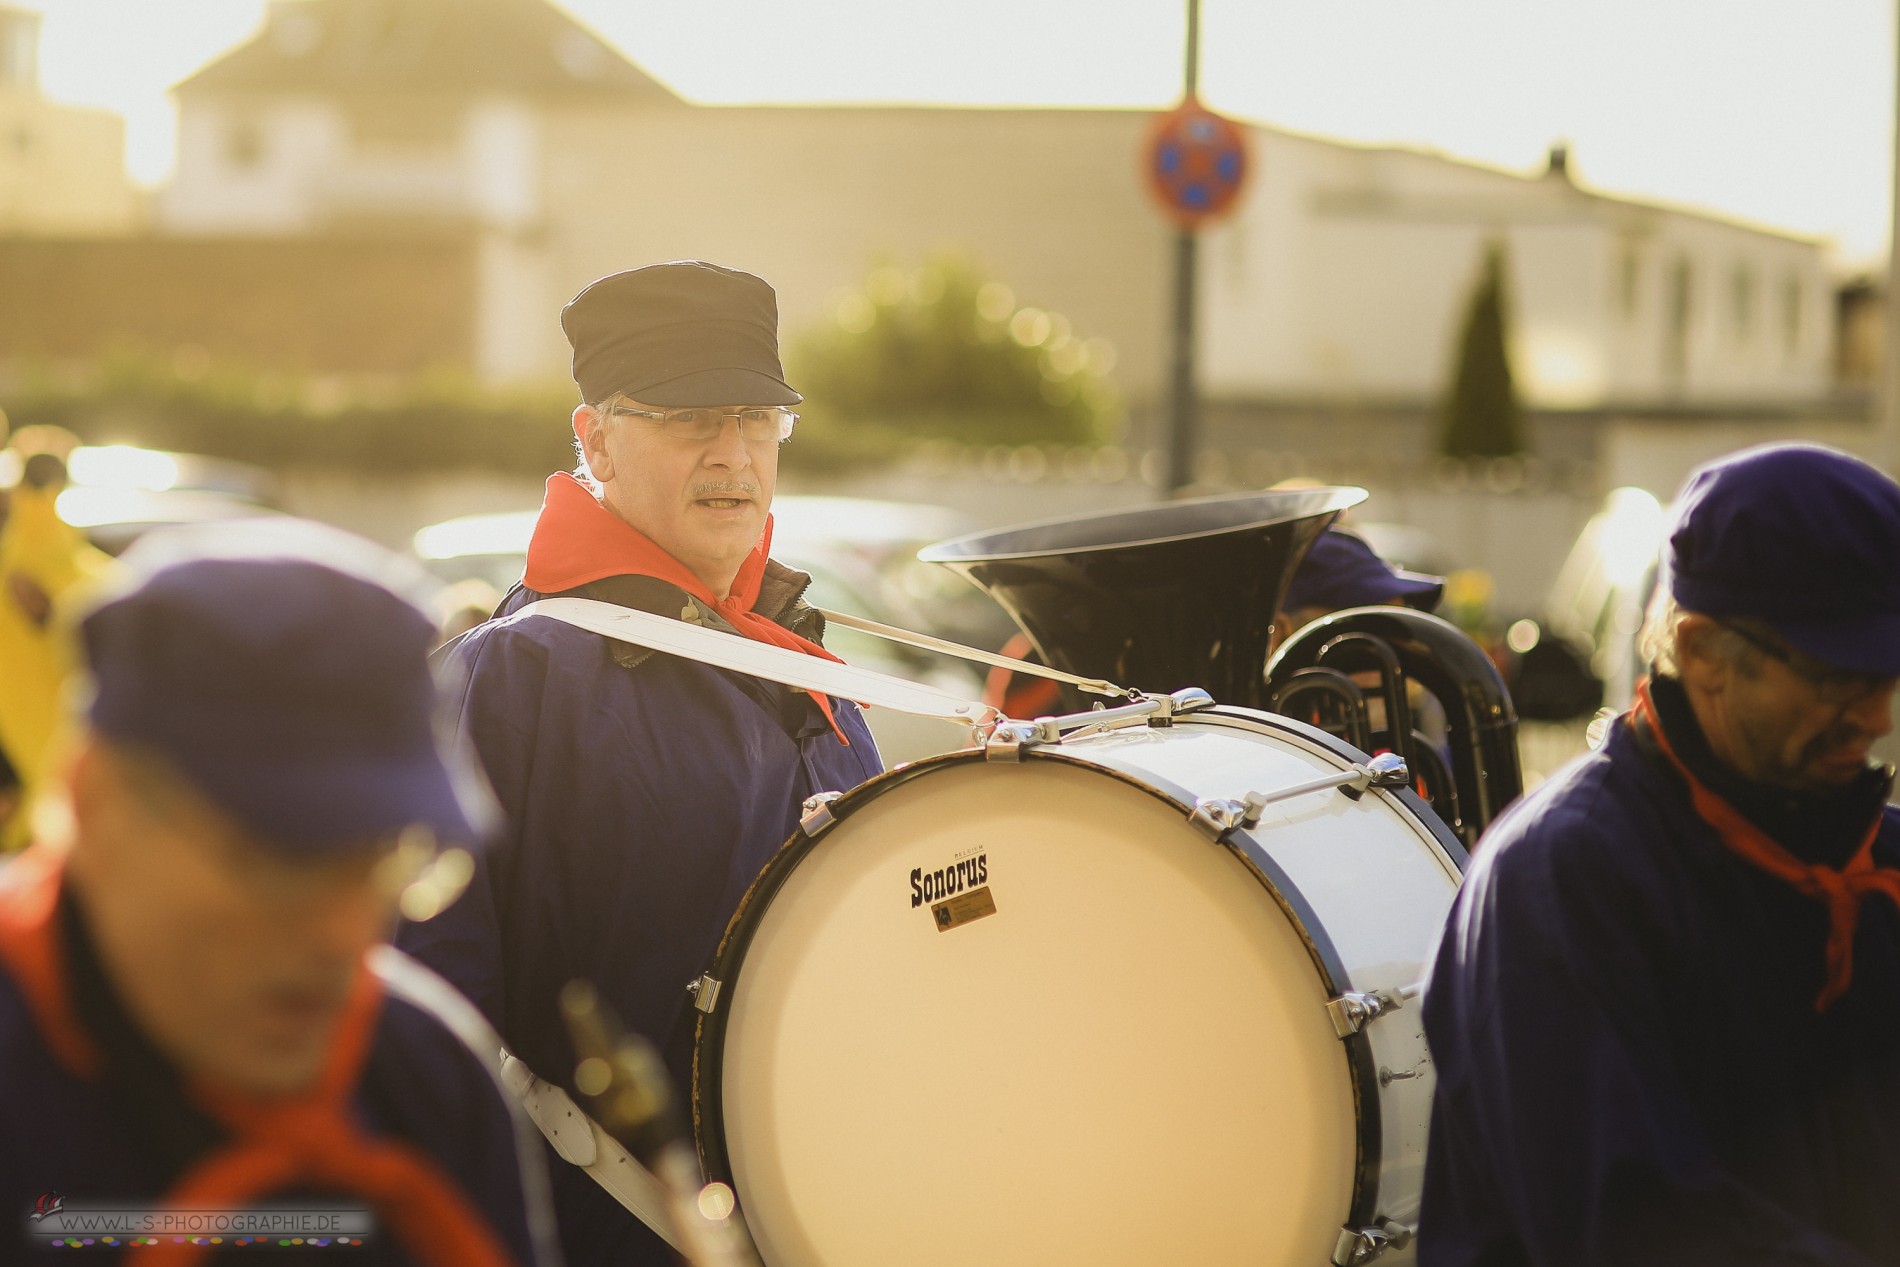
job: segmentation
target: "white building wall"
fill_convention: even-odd
[[[1313,389],[1317,381],[1306,344],[1312,313],[1314,250],[1311,221],[1305,210],[1309,192],[1327,156],[1310,143],[1251,128],[1251,171],[1234,213],[1202,233],[1198,320],[1202,383],[1210,390],[1243,394],[1276,389]]]
[[[106,111],[53,103],[34,93],[0,87],[0,233],[33,235],[124,234],[135,228],[136,201],[124,168],[123,119]]]
[[[1588,407],[1604,403],[1618,370],[1607,348],[1605,234],[1594,220],[1555,220],[1512,225],[1502,236],[1507,244],[1506,307],[1514,374],[1521,398],[1529,405],[1557,408]],[[1449,379],[1476,269],[1457,302],[1434,390],[1443,391]]]
[[[296,233],[319,228],[318,204],[324,190],[342,177],[348,145],[347,129],[340,110],[323,102],[286,99],[247,101],[241,98],[194,99],[180,106],[177,173],[159,199],[162,228],[177,233]]]
[[[536,236],[491,229],[482,236],[478,257],[479,306],[476,315],[475,345],[476,373],[485,383],[500,384],[558,378],[568,366],[568,349],[558,325],[558,311],[570,296],[556,292],[551,283],[545,245]]]
[[[1523,399],[1537,407],[1586,408],[1638,401],[1706,405],[1812,399],[1826,392],[1831,354],[1828,280],[1819,244],[1691,214],[1589,195],[1559,176],[1532,180],[1410,151],[1368,150],[1254,129],[1254,175],[1233,218],[1203,234],[1200,313],[1202,385],[1207,393],[1245,398],[1418,399],[1438,396],[1452,371],[1459,334],[1488,243],[1503,243],[1513,361]],[[1677,261],[1689,262],[1691,300],[1676,352],[1671,293]]]
[[[511,230],[523,229],[538,219],[542,209],[541,121],[529,104],[509,98],[486,98],[473,103],[464,129],[462,151],[463,182],[466,201],[484,223]]]
[[[513,231],[532,225],[542,213],[541,138],[537,112],[524,102],[500,97],[479,99],[467,106],[459,125],[439,144],[359,144],[344,111],[328,103],[285,101],[258,103],[230,97],[193,97],[181,111],[177,175],[161,201],[164,228],[176,232],[308,232],[347,218],[467,218]]]

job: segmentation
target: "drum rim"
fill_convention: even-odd
[[[698,1014],[693,1044],[691,1110],[696,1147],[706,1179],[736,1186],[725,1140],[722,1062],[731,996],[753,935],[778,892],[802,860],[845,818],[886,791],[939,768],[987,760],[983,749],[970,748],[929,757],[883,773],[844,793],[829,805],[830,814],[809,831],[803,823],[769,861],[743,895],[715,951],[708,974],[721,983],[721,1004]],[[1375,1218],[1379,1203],[1384,1150],[1384,1126],[1376,1060],[1368,1035],[1362,1031],[1343,1038],[1355,1109],[1355,1156],[1351,1197],[1344,1224],[1358,1227]],[[1272,858],[1243,834],[1231,833],[1218,843],[1254,874],[1304,943],[1329,997],[1353,988],[1342,958],[1302,892]],[[1270,730],[1286,730],[1332,756],[1356,764],[1369,756],[1334,735],[1293,719],[1239,706],[1214,706],[1177,719],[1174,724],[1249,722]],[[1188,790],[1171,781],[1122,769],[1109,754],[1086,750],[1063,750],[1053,747],[1025,747],[1021,760],[1054,761],[1099,771],[1177,807],[1194,803]],[[1461,875],[1468,867],[1468,854],[1436,813],[1410,789],[1388,790],[1433,837]]]

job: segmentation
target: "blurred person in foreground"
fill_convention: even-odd
[[[736,905],[767,860],[794,831],[806,796],[853,787],[881,770],[872,736],[854,704],[623,643],[520,608],[551,595],[591,598],[824,658],[822,617],[802,600],[810,578],[770,559],[778,448],[791,434],[800,395],[785,382],[778,357],[776,295],[759,277],[691,260],[612,274],[584,289],[562,312],[582,402],[571,415],[582,469],[553,475],[528,548],[524,580],[506,596],[495,619],[448,645],[439,659],[466,682],[459,721],[498,791],[511,828],[479,865],[468,899],[439,919],[404,929],[398,942],[453,981],[487,1013],[520,1063],[506,1066],[556,1151],[555,1191],[565,1255],[581,1266],[669,1261],[667,1245],[627,1211],[642,1198],[624,1187],[635,1168],[573,1108],[575,1057],[557,1002],[570,979],[591,980],[610,1012],[660,1047],[678,1094],[689,1088],[696,1012],[685,986],[707,969]]]
[[[1900,1262],[1900,1224],[1890,1214],[1900,1172],[1900,818],[1888,805],[1892,771],[1870,763],[1870,745],[1886,732],[1900,661],[1900,486],[1849,455],[1806,445],[1746,450],[1698,470],[1681,493],[1665,553],[1666,593],[1646,633],[1653,673],[1600,751],[1579,760],[1510,810],[1489,832],[1446,922],[1422,1007],[1438,1075],[1418,1249],[1426,1267],[1526,1264],[1827,1264],[1844,1267]]]
[[[67,465],[59,452],[39,448],[22,456],[20,481],[10,493],[8,514],[0,530],[0,720],[0,752],[16,778],[10,813],[0,812],[0,852],[15,850],[26,843],[30,801],[47,780],[53,740],[62,714],[62,695],[71,669],[69,650],[52,629],[55,604],[77,585],[107,568],[110,559],[85,541],[81,533],[58,517],[56,499],[67,483]]]
[[[434,630],[425,614],[384,582],[400,561],[341,533],[289,522],[247,529],[242,549],[202,529],[153,534],[126,556],[127,574],[77,624],[92,695],[38,842],[0,871],[0,1247],[49,1255],[50,1209],[273,1210],[291,1205],[369,1212],[376,1224],[357,1260],[449,1266],[556,1262],[543,1165],[533,1133],[491,1070],[497,1041],[465,999],[385,944],[400,900],[419,915],[447,900],[468,855],[435,844],[474,845],[483,808],[478,782],[455,773],[435,739],[439,699],[426,661]],[[167,1245],[157,1252],[180,1262],[208,1251]]]

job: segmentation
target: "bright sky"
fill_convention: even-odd
[[[1792,230],[1832,236],[1849,264],[1884,258],[1891,193],[1896,0],[1203,0],[1201,96],[1214,108],[1295,129],[1360,141],[1423,146],[1511,169],[1538,170],[1553,139],[1570,141],[1574,171],[1593,188],[1701,206]],[[814,101],[1170,105],[1181,87],[1186,0],[565,0],[563,5],[676,90],[704,102]],[[49,96],[112,108],[128,117],[128,166],[142,183],[157,183],[170,171],[173,121],[163,89],[258,28],[265,0],[14,0],[45,13],[42,75]]]

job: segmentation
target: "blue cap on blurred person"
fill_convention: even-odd
[[[1347,608],[1391,603],[1395,598],[1416,609],[1429,612],[1438,605],[1445,583],[1442,577],[1394,569],[1381,559],[1361,537],[1339,528],[1328,528],[1315,540],[1290,580],[1281,609],[1291,614],[1313,606],[1335,611]]]
[[[125,555],[126,583],[82,617],[79,628],[95,691],[88,712],[92,727],[109,738],[149,748],[168,760],[218,807],[273,847],[307,855],[352,845],[421,824],[447,842],[478,843],[486,817],[485,789],[466,771],[458,768],[438,738],[439,697],[427,660],[436,640],[433,622],[404,593],[412,582],[404,561],[362,540],[300,520],[252,521],[234,539],[230,529],[192,528],[152,534]]]
[[[1848,454],[1822,446],[1782,444],[1744,450],[1696,469],[1679,495],[1665,554],[1671,593],[1681,608],[1714,617],[1743,617],[1758,620],[1796,648],[1833,667],[1864,673],[1900,675],[1900,487],[1888,475]]]

